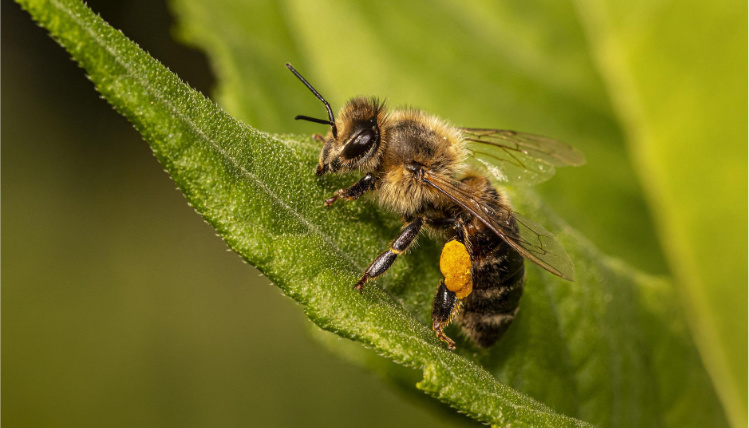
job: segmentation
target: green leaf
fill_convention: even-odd
[[[436,266],[438,244],[424,237],[418,250],[401,258],[385,277],[361,296],[350,289],[361,271],[397,232],[398,220],[376,208],[372,202],[351,203],[326,211],[320,202],[333,190],[353,180],[354,176],[316,179],[312,173],[319,148],[309,137],[271,136],[238,122],[188,86],[76,0],[20,0],[20,4],[65,47],[82,66],[103,96],[136,126],[191,203],[232,247],[299,303],[318,326],[373,349],[379,354],[424,373],[418,388],[482,422],[518,426],[582,426],[589,422],[604,425],[643,426],[718,426],[726,424],[720,407],[685,327],[671,283],[642,274],[616,259],[609,258],[548,210],[530,190],[512,192],[518,211],[549,224],[578,265],[578,280],[573,284],[554,278],[534,266],[528,266],[528,286],[517,321],[506,338],[489,352],[473,349],[464,341],[459,342],[460,353],[448,352],[428,328],[428,306],[439,278]]]
[[[621,122],[628,124],[630,147],[642,180],[651,184],[645,188],[657,220],[659,235],[667,250],[671,267],[691,314],[688,321],[734,426],[747,427],[747,206],[746,202],[747,188],[747,80],[746,3],[729,1],[703,4],[698,7],[686,7],[682,2],[670,1],[645,6],[647,13],[632,13],[641,8],[621,7],[621,3],[581,1],[580,6],[600,68],[612,93]]]

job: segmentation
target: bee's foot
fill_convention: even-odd
[[[333,194],[333,196],[324,201],[324,205],[329,208],[334,202],[342,197],[345,191],[346,190],[342,189],[337,191]]]
[[[443,328],[446,327],[446,323],[443,323],[435,320],[433,323],[433,329],[438,337],[441,341],[446,343],[449,350],[455,350],[456,348],[455,342],[452,340],[444,333]]]
[[[366,283],[369,279],[369,275],[365,274],[353,287],[353,288],[361,293],[363,293],[363,288]]]

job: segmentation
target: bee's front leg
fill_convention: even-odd
[[[417,217],[405,226],[400,234],[391,244],[389,250],[382,253],[369,265],[364,274],[355,285],[354,288],[362,292],[364,284],[371,279],[380,275],[386,271],[393,263],[398,255],[406,251],[415,239],[423,226],[423,218]]]
[[[331,206],[337,199],[344,198],[348,200],[353,200],[357,199],[366,192],[373,189],[375,184],[375,176],[370,172],[365,175],[364,177],[348,188],[337,190],[331,198],[325,200],[324,205],[327,206]]]

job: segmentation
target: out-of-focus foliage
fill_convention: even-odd
[[[637,8],[615,1],[582,1],[579,6],[597,62],[608,85],[621,123],[626,124],[630,152],[640,175],[648,184],[645,189],[670,266],[690,314],[688,321],[734,427],[747,426],[747,79],[747,2],[725,1],[697,4],[674,1],[656,3],[642,2]]]

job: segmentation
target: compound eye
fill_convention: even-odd
[[[346,145],[341,154],[345,159],[355,159],[367,153],[376,141],[376,134],[374,130],[370,129],[366,129],[361,131]]]

